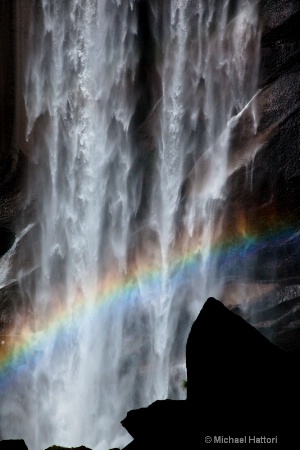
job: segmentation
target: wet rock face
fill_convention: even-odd
[[[29,144],[26,140],[26,118],[24,98],[24,78],[27,47],[27,38],[29,31],[29,20],[31,12],[32,0],[25,0],[21,2],[13,0],[0,2],[0,61],[1,65],[0,80],[0,227],[6,227],[14,232],[20,227],[20,218],[26,195],[26,182],[27,160]]]
[[[300,67],[299,50],[299,35],[297,28],[300,17],[300,3],[291,1],[273,2],[262,0],[260,6],[262,25],[261,56],[260,91],[256,100],[256,106],[258,113],[258,127],[255,135],[246,120],[242,119],[233,132],[230,154],[230,161],[238,160],[247,145],[250,149],[245,164],[233,171],[224,189],[226,197],[224,212],[224,236],[233,233],[240,239],[243,235],[254,236],[259,240],[263,236],[270,234],[274,235],[282,229],[289,227],[297,230],[299,225],[300,200],[298,195],[300,171],[299,151],[300,145],[299,125],[300,113],[300,92],[299,71]],[[299,272],[297,267],[284,269],[282,252],[280,248],[277,257],[278,270],[269,272],[269,280],[286,277],[287,272],[292,278]],[[272,242],[257,256],[256,265],[261,266],[262,259],[270,260],[268,254]],[[244,277],[250,276],[255,279],[259,274],[248,271],[246,260],[244,266]],[[274,251],[269,254],[274,260]],[[232,166],[237,167],[236,163]]]
[[[15,219],[20,213],[24,199],[24,195],[16,196],[25,189],[23,176],[26,171],[26,163],[29,145],[25,138],[26,134],[26,116],[24,98],[24,78],[27,50],[27,39],[29,32],[29,23],[31,12],[32,0],[25,0],[21,2],[13,0],[0,2],[0,61],[1,65],[0,80],[0,225],[4,222]],[[3,204],[11,201],[12,205],[8,204],[5,212]]]
[[[12,246],[15,240],[15,236],[14,235],[9,229],[4,227],[0,227],[0,257],[4,255]]]
[[[11,26],[14,21],[14,10],[13,1],[10,2],[1,2],[0,7],[0,60],[1,64],[0,79],[0,150],[0,167],[4,161],[5,162],[6,153],[10,146],[12,141],[13,128],[14,122],[14,93],[15,67],[12,49],[14,49],[14,34]]]
[[[246,309],[238,306],[232,308],[232,311],[240,315],[257,329],[262,334],[280,348],[297,358],[300,353],[300,288],[299,284],[291,284],[285,286],[275,285],[271,291],[257,298],[254,306]]]
[[[26,197],[29,142],[25,141],[26,119],[24,97],[24,72],[27,48],[27,38],[29,31],[29,22],[33,0],[11,0],[0,2],[0,62],[1,66],[0,77],[0,252],[1,276],[10,268],[16,267],[20,246],[18,246],[14,257],[8,261],[5,255],[14,243],[17,236],[24,226],[22,218]],[[2,287],[0,291],[0,334],[6,333],[11,325],[13,315],[21,302],[21,296],[18,288],[16,284],[6,287]],[[10,278],[15,279],[15,272]]]
[[[300,53],[299,38],[300,3],[294,0],[260,0],[260,11],[262,35],[261,40],[261,59],[259,91],[256,101],[258,124],[257,132],[253,136],[253,121],[250,114],[245,113],[233,131],[229,162],[233,169],[224,188],[225,203],[222,211],[223,235],[220,239],[226,242],[219,263],[220,272],[224,274],[228,283],[274,283],[274,288],[266,295],[261,295],[247,304],[248,299],[240,295],[242,304],[237,312],[257,326],[260,331],[279,346],[295,354],[299,353],[298,339],[299,335],[299,296],[298,289],[300,281],[299,250],[300,206],[300,162],[299,158],[300,140],[299,128],[300,114]]]
[[[263,33],[262,40],[261,84],[264,85],[277,78],[280,73],[284,70],[291,70],[299,58],[299,34],[298,30],[299,24],[299,3],[295,0],[261,0],[260,5],[260,9],[262,20]]]

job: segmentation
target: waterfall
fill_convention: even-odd
[[[256,2],[227,0],[219,1],[171,0],[160,3],[149,0],[148,8],[155,51],[154,66],[159,82],[159,97],[153,108],[156,126],[152,130],[156,148],[142,160],[133,125],[137,120],[139,62],[143,56],[139,29],[138,0],[41,0],[34,8],[25,87],[25,99],[28,117],[28,136],[32,143],[32,168],[29,174],[28,203],[34,205],[36,234],[33,240],[34,270],[27,280],[20,278],[20,288],[32,299],[31,317],[19,318],[13,331],[26,340],[26,348],[16,364],[0,404],[0,428],[3,438],[24,438],[30,450],[41,450],[51,445],[78,446],[82,444],[97,450],[124,445],[131,440],[119,423],[130,409],[146,406],[157,399],[185,397],[179,383],[185,376],[185,343],[190,327],[204,300],[211,295],[218,296],[222,289],[222,276],[216,277],[217,265],[212,249],[222,223],[218,213],[224,201],[223,187],[228,175],[228,153],[232,124],[254,96],[257,82],[259,35]],[[151,179],[146,190],[143,186],[146,176]]]

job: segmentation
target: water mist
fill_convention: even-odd
[[[119,423],[130,409],[148,405],[157,399],[184,397],[179,381],[185,377],[185,344],[190,327],[204,300],[211,295],[218,296],[222,289],[222,277],[216,277],[216,259],[212,251],[221,223],[216,218],[224,200],[222,189],[227,177],[228,150],[232,122],[255,94],[258,62],[258,33],[256,3],[247,1],[181,0],[167,1],[160,5],[154,1],[148,1],[155,56],[153,69],[158,73],[160,98],[155,107],[157,126],[152,130],[156,148],[152,152],[151,181],[147,193],[147,206],[141,221],[137,213],[146,197],[142,195],[144,177],[149,176],[150,167],[136,164],[139,152],[131,125],[138,101],[136,86],[141,50],[137,9],[139,1],[105,0],[72,0],[68,1],[42,0],[33,11],[25,90],[29,136],[32,142],[32,170],[29,175],[28,203],[34,202],[36,214],[35,269],[27,283],[23,279],[20,285],[32,297],[33,314],[24,328],[36,342],[24,356],[19,372],[15,372],[1,399],[0,428],[3,438],[24,438],[30,450],[41,450],[51,445],[78,446],[82,444],[97,450],[124,445],[131,440]]]

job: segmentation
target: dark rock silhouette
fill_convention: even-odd
[[[239,316],[231,312],[220,302],[210,297],[204,305],[201,312],[192,326],[187,342],[186,353],[186,361],[188,382],[187,391],[187,401],[197,401],[203,400],[203,386],[214,384],[214,390],[208,395],[208,404],[214,398],[218,399],[220,395],[224,393],[224,385],[230,385],[241,390],[243,386],[247,388],[248,394],[252,389],[254,394],[263,387],[265,396],[270,391],[271,385],[279,381],[277,375],[282,365],[286,366],[288,362],[288,357]],[[248,386],[244,386],[246,381],[250,382]]]
[[[3,450],[28,450],[28,448],[24,440],[3,440],[1,441],[0,442],[0,449]]]
[[[296,420],[292,407],[299,402],[298,384],[299,370],[294,360],[288,355],[272,344],[253,327],[240,317],[229,310],[220,302],[213,298],[208,298],[192,327],[188,338],[186,350],[187,380],[187,401],[164,400],[155,402],[147,408],[130,411],[121,423],[134,439],[125,450],[176,448],[181,449],[192,447],[201,448],[211,443],[206,437],[211,437],[213,443],[221,443],[226,446],[235,443],[252,446],[269,444],[275,448],[295,448],[300,441],[295,428]],[[221,441],[230,437],[239,441]]]
[[[58,446],[54,445],[50,447],[45,450],[92,450],[84,446],[76,447],[71,447],[71,448],[60,446]]]
[[[24,440],[4,440],[0,441],[0,450],[28,450],[28,448]],[[76,447],[71,447],[71,448],[54,445],[50,447],[45,450],[92,450],[84,446]],[[113,450],[115,449],[110,449]]]

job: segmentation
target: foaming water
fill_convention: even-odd
[[[158,125],[154,131],[156,148],[150,186],[142,225],[138,223],[137,212],[142,201],[141,180],[147,176],[147,167],[136,169],[136,156],[140,150],[132,138],[131,126],[137,103],[136,78],[141,57],[138,30],[138,1],[125,2],[110,0],[72,0],[65,2],[42,0],[33,15],[31,53],[29,57],[25,95],[28,118],[28,134],[33,142],[33,170],[30,176],[29,201],[35,202],[39,227],[35,243],[35,271],[28,282],[22,281],[22,288],[32,297],[33,309],[30,319],[24,318],[22,333],[34,336],[38,344],[30,344],[31,357],[27,351],[10,367],[18,367],[1,400],[1,435],[5,438],[23,438],[31,450],[39,450],[52,445],[78,446],[82,444],[97,450],[124,445],[131,440],[119,423],[128,410],[149,404],[159,398],[183,398],[179,379],[184,377],[185,342],[190,326],[206,297],[221,294],[223,278],[216,279],[217,258],[211,249],[218,236],[218,212],[223,200],[222,189],[228,173],[227,162],[232,120],[243,110],[255,93],[256,86],[259,36],[255,2],[177,0],[163,3],[149,2],[152,18],[151,28],[156,46],[155,68],[160,78],[162,97],[157,105]],[[99,302],[106,292],[108,280],[111,286],[123,286],[111,302]],[[197,248],[195,261],[189,266],[183,263],[192,248]],[[154,279],[144,276],[144,267],[157,268]],[[174,265],[179,252],[182,261]],[[64,318],[61,328],[59,316]]]

